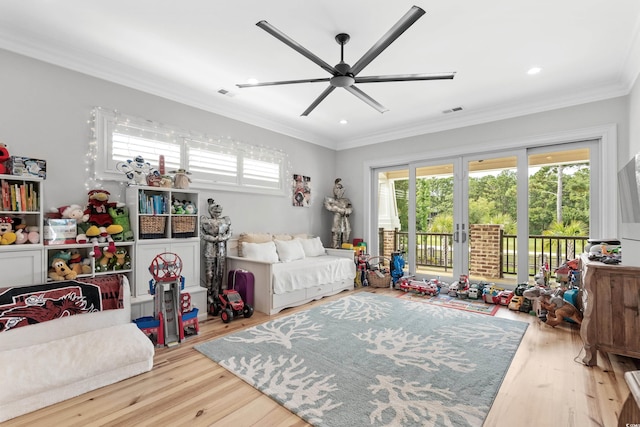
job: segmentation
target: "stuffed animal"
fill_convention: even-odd
[[[27,226],[25,230],[27,234],[27,238],[29,243],[34,244],[36,244],[40,242],[40,235],[38,226]]]
[[[115,260],[113,264],[113,270],[125,270],[131,268],[131,263],[130,258],[126,249],[121,247],[118,247],[115,253]]]
[[[77,277],[77,273],[69,268],[69,267],[63,259],[55,258],[52,262],[52,267],[48,273],[48,277],[55,281],[68,280],[72,280]]]
[[[113,241],[129,241],[133,240],[133,233],[131,229],[129,217],[129,211],[127,207],[109,207],[108,211],[113,220],[113,224],[122,226],[123,232],[112,235]]]
[[[78,249],[71,249],[70,259],[68,265],[77,275],[84,274],[91,274],[90,260],[89,263],[84,262],[85,260],[82,255]]]
[[[184,210],[186,214],[192,215],[197,213],[197,209],[195,205],[191,202],[190,201],[186,201],[184,204]]]
[[[546,318],[540,318],[547,324],[554,327],[561,323],[566,318],[574,321],[580,326],[583,317],[581,312],[569,302],[563,299],[561,294],[539,286],[534,287],[523,291],[523,296],[528,299],[537,299],[540,303],[541,308],[546,311]]]
[[[88,239],[94,245],[93,256],[97,258],[101,258],[101,251],[98,245],[101,239],[110,243],[108,249],[111,253],[115,252],[115,247],[111,235],[121,233],[123,229],[122,225],[113,224],[113,219],[107,210],[111,207],[114,208],[125,205],[108,201],[110,194],[107,190],[99,189],[95,189],[88,192],[89,199],[87,207],[84,212],[88,217],[87,222],[89,225],[85,233]]]
[[[60,208],[54,208],[50,211],[55,214],[56,212],[59,216],[59,218],[71,219],[75,219],[77,223],[82,223],[87,222],[89,218],[89,214],[85,213],[85,211],[83,207],[77,204],[71,204],[71,205],[59,207]]]
[[[0,217],[0,245],[9,245],[15,243],[18,238],[13,230],[13,226],[14,220],[10,217]]]
[[[0,174],[5,174],[7,173],[7,169],[5,165],[5,163],[10,157],[6,144],[2,143],[0,143]]]
[[[187,176],[192,174],[184,169],[177,169],[179,170],[168,172],[175,174],[174,179],[173,177],[174,183],[174,188],[179,189],[185,189],[189,188],[189,184],[191,183],[191,179]]]
[[[102,252],[102,256],[97,260],[95,267],[96,272],[105,272],[109,270],[116,252],[114,247],[114,251],[112,252],[108,249]]]

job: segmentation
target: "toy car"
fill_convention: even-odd
[[[523,296],[518,295],[514,295],[511,300],[508,306],[508,309],[515,311],[519,311],[522,305],[524,298]]]
[[[499,304],[501,305],[508,306],[510,302],[514,295],[513,291],[508,290],[504,290],[498,293],[499,300]]]
[[[214,307],[213,314],[216,315],[220,313],[221,318],[224,323],[229,323],[233,318],[238,316],[241,314],[246,318],[250,318],[254,311],[253,307],[243,301],[239,293],[235,290],[230,290],[228,289],[218,294],[218,300]]]

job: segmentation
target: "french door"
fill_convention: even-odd
[[[438,277],[446,281],[453,281],[463,274],[476,281],[482,280],[510,284],[526,282],[535,274],[545,256],[543,248],[536,248],[530,232],[540,234],[556,227],[557,219],[562,225],[562,211],[570,218],[580,218],[585,226],[579,231],[584,236],[589,235],[590,211],[593,200],[590,189],[594,171],[591,158],[596,142],[582,142],[544,147],[487,153],[413,162],[395,167],[373,169],[373,182],[377,183],[374,206],[378,254],[388,254],[390,245],[404,253],[406,261],[405,273],[427,278]],[[562,183],[563,172],[577,193],[567,192]],[[569,203],[569,198],[578,199]]]

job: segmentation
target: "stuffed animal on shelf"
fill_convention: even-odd
[[[101,241],[104,242],[109,242],[108,250],[113,254],[115,251],[115,245],[111,235],[122,233],[124,228],[121,225],[113,224],[113,219],[107,210],[111,208],[123,207],[125,205],[108,201],[110,194],[107,190],[101,189],[95,189],[88,192],[89,199],[88,204],[84,212],[88,217],[87,222],[89,225],[85,233],[88,239],[94,245],[93,256],[97,258],[101,258],[101,251],[98,245]]]
[[[113,252],[108,249],[106,249],[103,251],[101,256],[96,262],[95,268],[96,272],[105,272],[109,270],[110,266],[113,261],[116,251],[114,246]]]
[[[126,270],[131,268],[131,261],[128,253],[126,249],[121,247],[117,247],[115,254],[112,269],[115,270]]]
[[[9,245],[15,243],[17,239],[16,233],[13,231],[13,227],[14,221],[11,217],[0,217],[0,245]]]
[[[173,179],[174,183],[174,188],[179,189],[185,189],[189,188],[189,184],[191,183],[191,179],[187,176],[192,174],[184,169],[177,169],[179,170],[168,172],[174,174],[175,174]]]
[[[52,262],[52,268],[49,270],[48,275],[49,278],[56,281],[68,280],[72,280],[77,277],[77,273],[70,268],[64,260],[59,258],[55,258]]]
[[[4,174],[8,173],[6,168],[5,163],[10,157],[6,144],[2,143],[0,143],[0,174]]]
[[[113,224],[122,226],[123,230],[122,232],[114,235],[112,235],[114,241],[129,241],[133,240],[133,233],[131,229],[129,217],[129,211],[127,207],[109,207],[108,211],[113,220]]]
[[[78,249],[72,249],[70,254],[70,258],[68,262],[68,266],[78,275],[83,274],[91,274],[91,269],[90,263],[85,263],[82,255]]]

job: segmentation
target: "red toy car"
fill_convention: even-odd
[[[214,307],[213,314],[216,315],[220,313],[221,318],[224,323],[229,323],[233,318],[238,316],[241,314],[246,318],[250,318],[254,311],[253,307],[243,301],[239,293],[235,290],[228,289],[218,294],[218,300]]]

